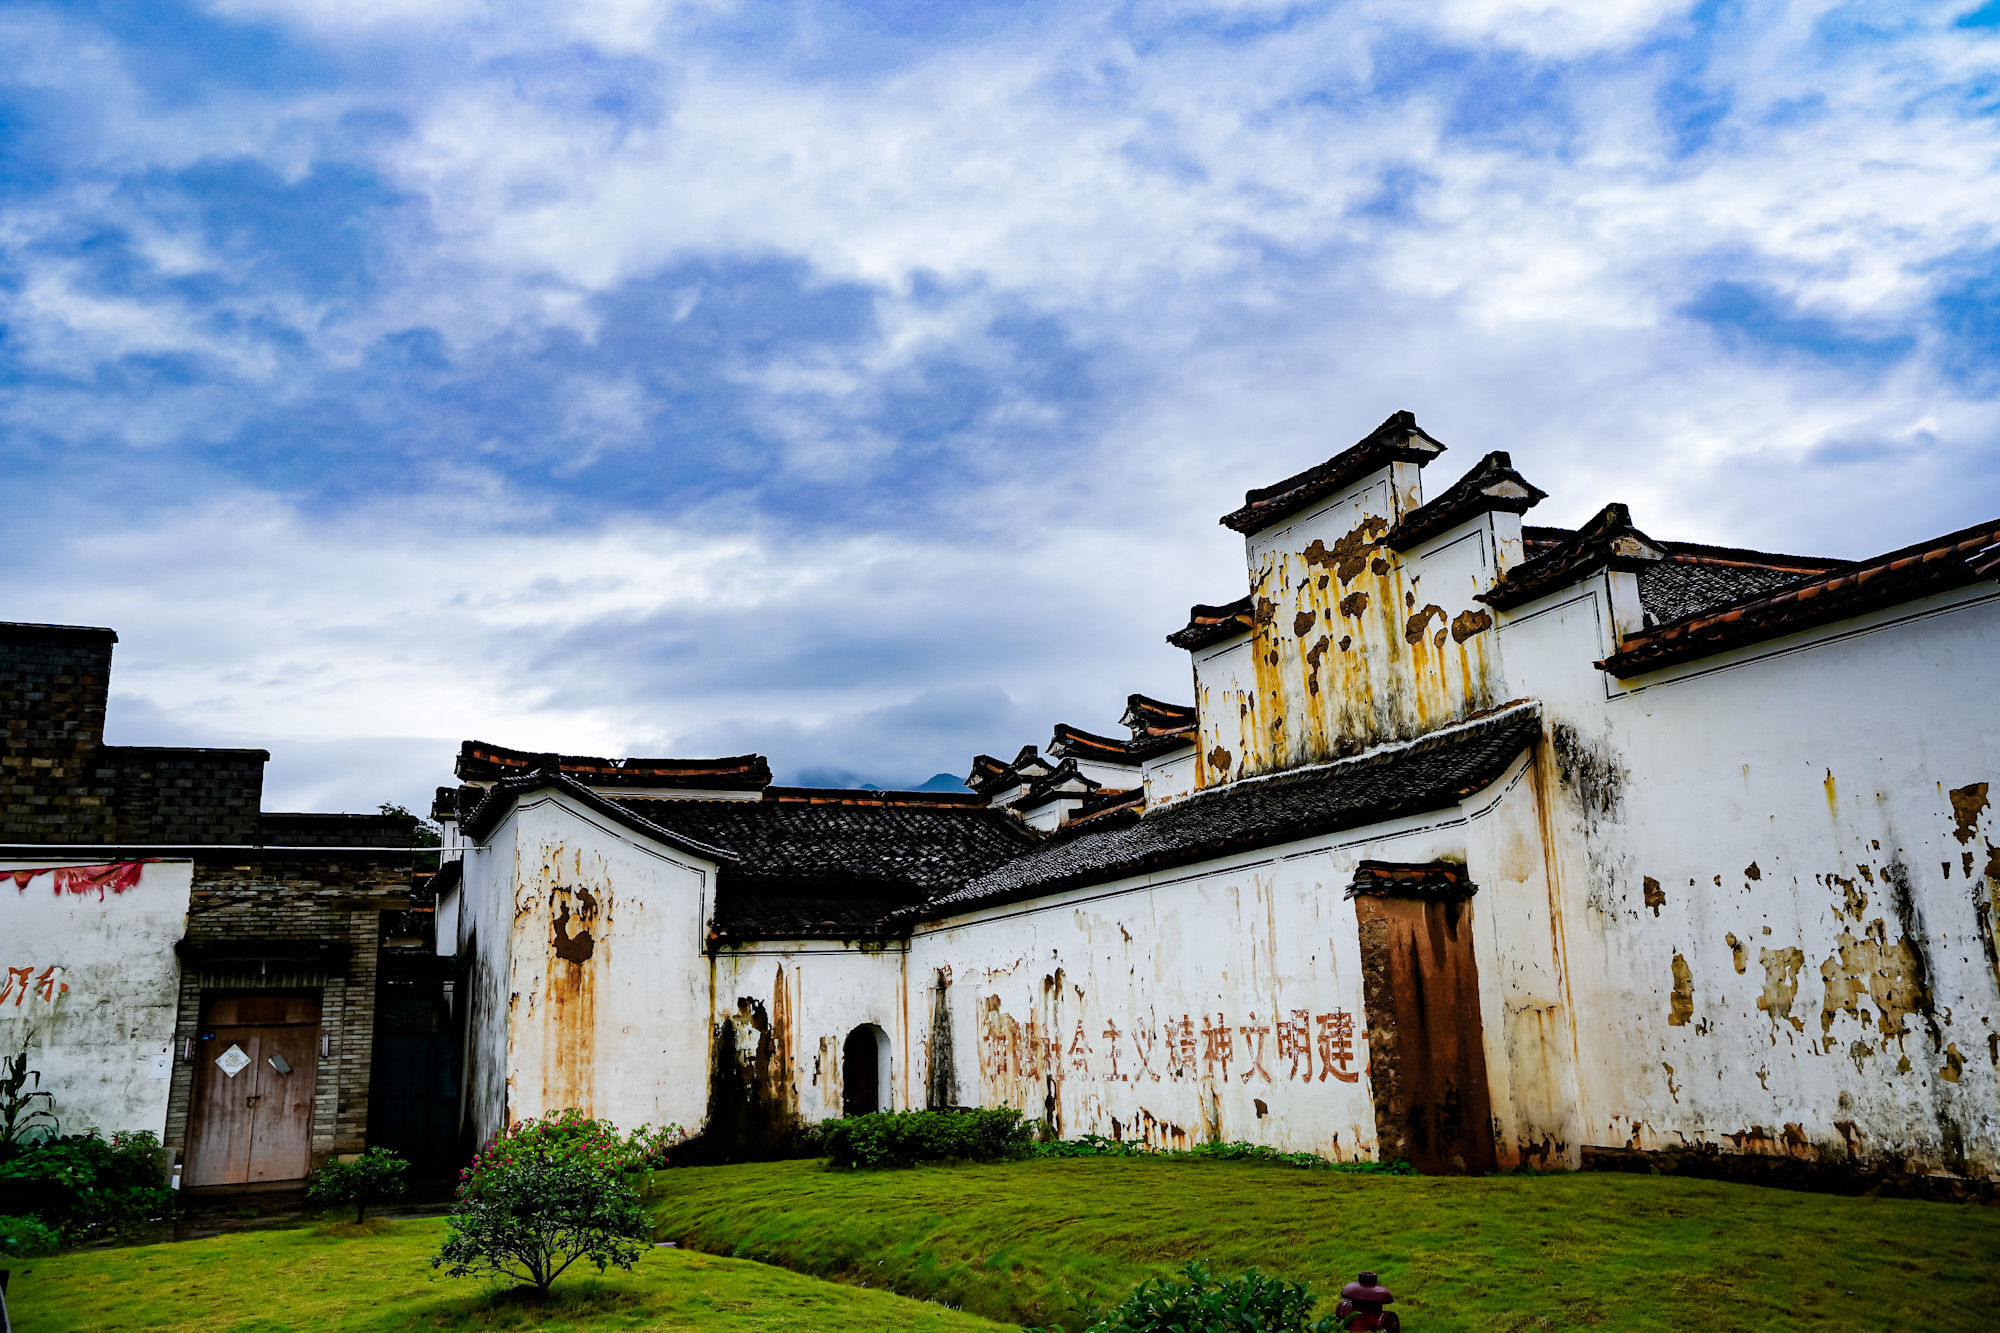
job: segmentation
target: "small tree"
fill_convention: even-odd
[[[642,1254],[651,1234],[649,1219],[626,1172],[634,1165],[634,1147],[611,1126],[570,1108],[538,1120],[519,1122],[488,1142],[462,1177],[444,1245],[431,1262],[453,1277],[489,1273],[510,1277],[546,1295],[552,1282],[579,1259],[588,1259],[602,1272],[610,1264],[629,1270]]]
[[[28,1069],[29,1047],[35,1034],[31,1029],[24,1039],[21,1051],[16,1056],[0,1056],[0,1146],[55,1137],[59,1131],[59,1124],[53,1112],[53,1093],[39,1088],[39,1072]]]
[[[365,1220],[365,1209],[370,1204],[401,1197],[405,1189],[404,1177],[410,1164],[388,1148],[375,1147],[350,1161],[330,1160],[316,1172],[306,1194],[308,1202],[331,1205],[353,1203],[356,1208],[355,1223]]]

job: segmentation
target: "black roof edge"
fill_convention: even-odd
[[[0,642],[21,642],[60,639],[84,639],[114,644],[119,642],[117,633],[110,628],[61,624],[48,624],[29,622],[0,622]]]
[[[937,901],[917,909],[926,922],[944,921],[950,917],[1161,870],[1169,870],[1366,825],[1342,819],[1260,834],[1223,846],[1191,844],[1168,853],[1116,866],[1090,868],[970,902]],[[1183,798],[1175,806],[1194,800],[1222,800],[1254,783],[1308,780],[1313,776],[1340,767],[1385,763],[1401,755],[1441,746],[1469,732],[1519,725],[1524,730],[1517,747],[1478,790],[1492,785],[1521,754],[1539,740],[1544,712],[1538,699],[1521,699],[1506,702],[1484,713],[1428,733],[1409,742],[1391,743],[1339,760],[1242,779]],[[1378,821],[1428,813],[1453,802],[1420,800],[1391,805],[1379,814]],[[1089,836],[1100,826],[1066,827],[1046,836],[1052,841]]]
[[[537,769],[524,777],[499,779],[463,825],[465,835],[482,844],[520,799],[537,791],[552,788],[631,831],[718,864],[730,864],[740,859],[734,854],[687,837],[648,820],[636,812],[596,792],[565,775],[545,769]]]

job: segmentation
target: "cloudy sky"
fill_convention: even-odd
[[[1494,447],[1552,494],[1537,518],[1570,523],[1619,498],[1653,534],[1858,557],[2000,513],[2000,2],[1773,5],[1632,0],[1129,0],[1125,3],[234,0],[56,5],[0,2],[0,618],[115,626],[113,741],[266,745],[269,808],[338,809],[423,801],[462,738],[608,755],[766,752],[783,781],[910,783],[1046,736],[1055,720],[1111,730],[1127,691],[1189,696],[1186,657],[1161,643],[1191,603],[1241,595],[1241,543],[1214,521],[1245,489],[1314,463],[1405,407],[1451,449],[1428,479],[1434,491]]]

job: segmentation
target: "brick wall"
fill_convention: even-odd
[[[41,844],[247,844],[256,842],[265,751],[258,749],[132,747],[103,745],[111,656],[117,635],[107,629],[0,623],[0,821],[0,839]]]
[[[113,818],[116,840],[135,844],[253,844],[258,840],[265,751],[233,749],[188,750],[147,747],[102,747],[98,752],[98,771],[111,779],[116,793]]]
[[[0,835],[27,841],[100,841],[107,834],[113,801],[113,787],[92,770],[89,761],[102,742],[111,653],[117,636],[108,629],[0,625],[0,789]]]
[[[334,1155],[358,1152],[365,1146],[372,1062],[381,912],[405,900],[411,879],[408,855],[339,853],[321,857],[274,855],[234,864],[197,864],[184,951],[175,1060],[165,1140],[178,1159],[185,1155],[194,1066],[177,1058],[184,1039],[197,1036],[204,993],[225,990],[319,990],[322,1004],[321,1030],[328,1048],[318,1067],[312,1135],[314,1166]]]
[[[382,912],[409,906],[414,821],[405,816],[262,813],[263,750],[107,746],[102,743],[114,633],[106,629],[0,623],[0,842],[67,848],[169,847],[191,849],[195,863],[191,903],[181,959],[175,1052],[165,1138],[178,1155],[185,1154],[194,1066],[178,1058],[183,1040],[197,1034],[204,994],[221,990],[318,990],[326,1048],[316,1080],[312,1141],[314,1164],[366,1146]]]

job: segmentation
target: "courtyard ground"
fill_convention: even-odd
[[[996,1325],[937,1306],[819,1280],[754,1263],[670,1249],[651,1250],[630,1273],[579,1266],[560,1279],[548,1303],[526,1306],[501,1296],[503,1283],[442,1277],[427,1266],[443,1232],[442,1220],[372,1222],[241,1233],[171,1244],[89,1250],[46,1259],[15,1261],[9,1299],[16,1333],[143,1333],[290,1333],[295,1329],[345,1333],[458,1333],[462,1330],[549,1330],[553,1333],[691,1330],[720,1333],[869,1333],[892,1328],[929,1333],[994,1333]]]
[[[660,1237],[810,1273],[947,1302],[1007,1323],[1080,1326],[1082,1311],[1120,1299],[1138,1281],[1199,1258],[1226,1275],[1253,1265],[1332,1295],[1361,1268],[1379,1269],[1413,1333],[1482,1330],[1685,1330],[1693,1328],[1990,1330],[2000,1326],[2000,1208],[1807,1194],[1683,1178],[1595,1174],[1438,1178],[1354,1175],[1234,1162],[1086,1159],[839,1174],[808,1162],[675,1170],[658,1175]]]
[[[1086,1159],[842,1174],[805,1162],[664,1171],[652,1179],[660,1235],[697,1249],[653,1249],[632,1274],[572,1270],[544,1307],[495,1298],[501,1284],[442,1278],[427,1266],[444,1227],[439,1219],[323,1225],[16,1261],[11,1298],[20,1333],[92,1330],[252,1333],[308,1328],[353,1333],[456,1333],[460,1330],[767,1330],[779,1333],[892,1329],[960,1333],[1014,1323],[1080,1327],[1084,1313],[1195,1257],[1227,1275],[1251,1266],[1312,1284],[1327,1298],[1364,1266],[1380,1270],[1414,1333],[1454,1330],[1683,1330],[1691,1328],[1991,1330],[2000,1304],[2000,1209],[1814,1195],[1670,1177],[1555,1175],[1471,1179],[1349,1175],[1239,1162]],[[964,1313],[891,1293],[963,1306]]]

